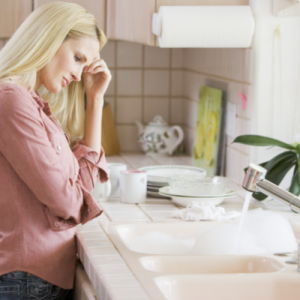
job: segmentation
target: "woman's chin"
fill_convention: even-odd
[[[62,88],[62,86],[58,85],[54,86],[45,86],[48,91],[52,93],[56,93],[55,94],[60,92]]]

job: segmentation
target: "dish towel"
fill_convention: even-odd
[[[172,216],[175,218],[180,218],[187,221],[192,221],[211,220],[215,220],[219,221],[223,220],[227,220],[239,217],[241,214],[235,211],[226,212],[224,208],[222,207],[217,207],[209,203],[199,203],[195,201],[192,202],[192,203],[188,205],[186,209],[179,210],[172,212]]]

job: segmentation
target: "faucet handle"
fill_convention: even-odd
[[[256,192],[257,190],[256,183],[261,180],[265,179],[265,174],[266,176],[267,171],[266,169],[258,165],[252,164],[252,162],[249,166],[247,171],[242,185],[244,189],[245,189],[251,192]]]

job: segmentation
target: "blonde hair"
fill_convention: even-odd
[[[61,2],[51,2],[40,7],[30,14],[28,18],[24,21],[4,47],[0,52],[0,81],[6,81],[11,78],[13,82],[25,87],[30,91],[34,89],[37,79],[37,72],[41,70],[51,59],[65,40],[69,38],[78,39],[85,37],[96,37],[100,44],[99,52],[106,43],[107,39],[105,35],[97,26],[94,16],[81,6],[73,3]],[[82,138],[84,134],[84,86],[82,80],[78,82],[72,81],[69,86],[62,89],[59,93],[55,94],[48,91],[43,85],[38,89],[44,101],[48,102],[51,108],[53,115],[59,122],[64,131],[70,136],[71,145],[78,139]]]

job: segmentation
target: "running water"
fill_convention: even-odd
[[[244,221],[248,211],[250,202],[252,196],[252,192],[247,191],[246,194],[245,200],[242,212],[239,223],[238,230],[235,243],[235,254],[237,254],[241,238],[242,231],[243,229]]]

